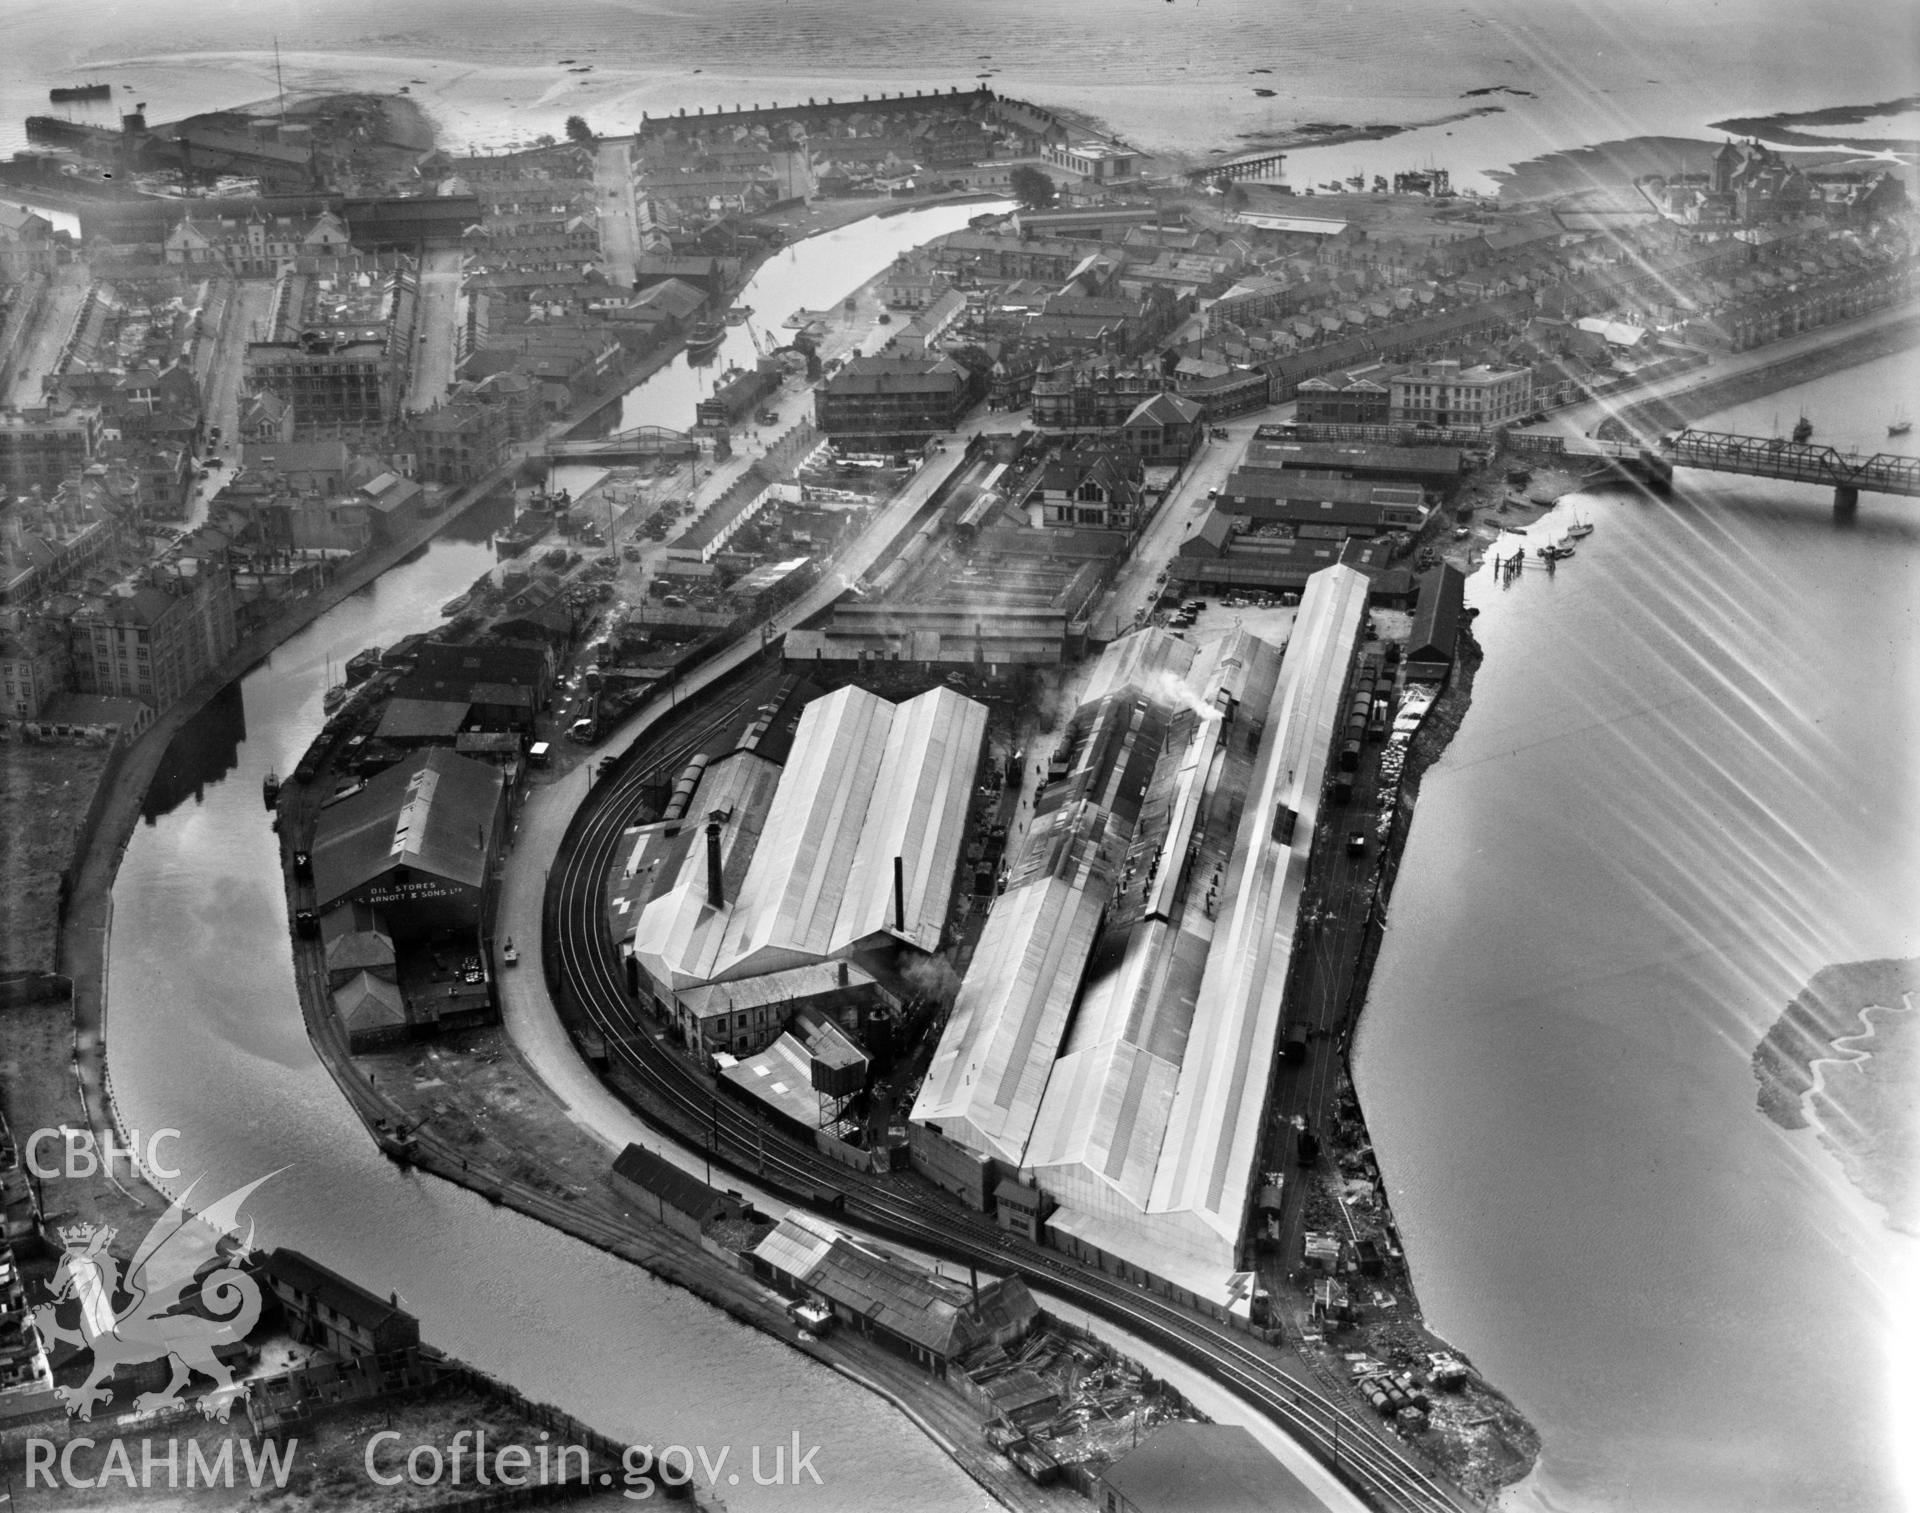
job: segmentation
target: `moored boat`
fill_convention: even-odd
[[[346,683],[351,687],[364,681],[375,673],[379,668],[382,649],[378,646],[371,646],[363,649],[348,660],[345,666]]]
[[[726,334],[726,326],[722,322],[706,321],[695,325],[687,335],[687,351],[690,356],[701,356],[712,352],[720,345]]]
[[[323,711],[329,715],[338,710],[348,697],[349,690],[345,683],[337,683],[328,688],[323,696]]]

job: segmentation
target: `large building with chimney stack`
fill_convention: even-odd
[[[804,705],[783,764],[760,749],[739,748],[697,768],[696,785],[669,817],[640,827],[610,894],[613,928],[629,960],[630,985],[694,1048],[726,1065],[772,1046],[803,1008],[826,1015],[855,1033],[894,997],[884,986],[906,962],[941,950],[965,848],[967,815],[987,732],[985,706],[942,687],[897,704],[850,685]]]

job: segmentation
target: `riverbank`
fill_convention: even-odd
[[[375,1143],[403,1168],[450,1182],[628,1262],[813,1359],[893,1403],[994,1500],[1015,1513],[1072,1513],[1086,1505],[1072,1494],[1037,1486],[981,1440],[978,1411],[921,1369],[844,1330],[817,1339],[800,1333],[785,1311],[785,1301],[705,1246],[652,1219],[611,1183],[612,1149],[535,1074],[504,1027],[492,1026],[372,1054],[352,1055],[331,1004],[324,954],[318,941],[291,940],[300,1008],[313,1049]],[[323,779],[282,789],[280,845],[289,916],[308,905],[291,864],[331,784]],[[531,958],[517,971],[540,971]]]
[[[421,522],[403,538],[349,563],[328,582],[284,606],[267,623],[250,632],[220,664],[163,713],[122,754],[115,780],[91,830],[83,835],[72,869],[73,882],[60,926],[58,970],[71,984],[72,1039],[68,1059],[77,1082],[84,1124],[96,1134],[123,1128],[113,1104],[106,1054],[107,969],[114,879],[153,780],[172,741],[214,698],[323,613],[364,588],[507,482],[510,472],[502,470],[454,495],[445,509]],[[88,1193],[63,1193],[64,1178],[52,1178],[47,1187],[63,1211],[71,1199],[85,1201]],[[63,1076],[59,1065],[40,1065],[38,1057],[26,1064],[27,1079]],[[124,1164],[111,1176],[133,1183],[144,1182],[144,1175]]]

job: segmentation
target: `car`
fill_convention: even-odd
[[[568,738],[583,744],[591,744],[597,738],[597,722],[591,717],[583,717],[573,721],[567,732]]]
[[[1346,843],[1346,848],[1349,855],[1365,855],[1367,850],[1367,837],[1365,831],[1355,830],[1348,833]]]

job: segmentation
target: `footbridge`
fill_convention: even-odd
[[[664,457],[692,457],[700,454],[702,448],[692,435],[658,426],[643,426],[597,438],[569,438],[549,441],[544,448],[544,455],[553,461],[618,462]]]

